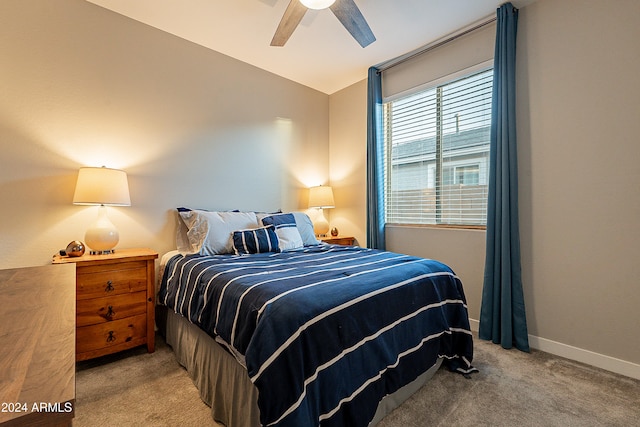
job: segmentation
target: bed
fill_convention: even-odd
[[[319,244],[309,229],[311,223],[305,214],[259,214],[234,212],[226,213],[185,210],[178,213],[187,234],[177,239],[179,250],[163,256],[161,279],[157,300],[157,323],[179,361],[189,371],[204,401],[211,406],[213,418],[230,427],[271,426],[362,426],[373,425],[426,382],[442,362],[451,370],[466,374],[472,372],[473,345],[464,293],[460,280],[447,266],[437,261],[360,247]]]

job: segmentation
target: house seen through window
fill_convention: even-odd
[[[492,85],[493,71],[487,70],[466,77],[447,82],[438,86],[391,101],[384,104],[385,162],[386,223],[412,224],[486,225]]]

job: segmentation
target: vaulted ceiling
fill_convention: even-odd
[[[365,78],[368,67],[407,53],[467,26],[492,16],[503,0],[355,0],[377,40],[363,49],[351,36],[330,10],[309,10],[284,47],[271,47],[270,42],[290,0],[86,0],[95,4],[154,27],[328,94],[333,93]],[[536,0],[511,0],[516,7],[521,7]]]

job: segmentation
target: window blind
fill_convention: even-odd
[[[485,225],[488,187],[489,145],[491,114],[491,99],[493,71],[489,69],[447,82],[389,102],[384,104],[385,160],[385,183],[386,217],[388,223],[414,224]]]
[[[380,64],[384,70],[382,74],[382,93],[384,101],[388,101],[403,95],[422,90],[423,85],[432,83],[445,76],[450,76],[459,71],[468,69],[482,63],[492,60],[494,55],[496,26],[495,22],[491,22],[482,27],[442,45],[438,45],[441,41],[437,41],[432,44],[438,47],[413,57],[412,53],[406,54],[412,58],[405,61],[401,57],[391,61],[400,63],[386,69],[384,64]],[[464,28],[455,33],[465,33],[468,28]],[[420,50],[430,47],[426,46]],[[473,27],[478,24],[468,26]]]

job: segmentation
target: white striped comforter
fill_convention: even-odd
[[[379,400],[410,382],[433,365],[438,358],[444,358],[450,369],[465,372],[472,371],[473,346],[469,326],[466,302],[461,282],[448,266],[438,262],[394,253],[355,247],[320,245],[299,251],[241,256],[175,256],[166,266],[159,295],[160,302],[186,317],[220,342],[247,368],[250,379],[258,388],[261,423],[266,426],[366,426],[373,417]]]

